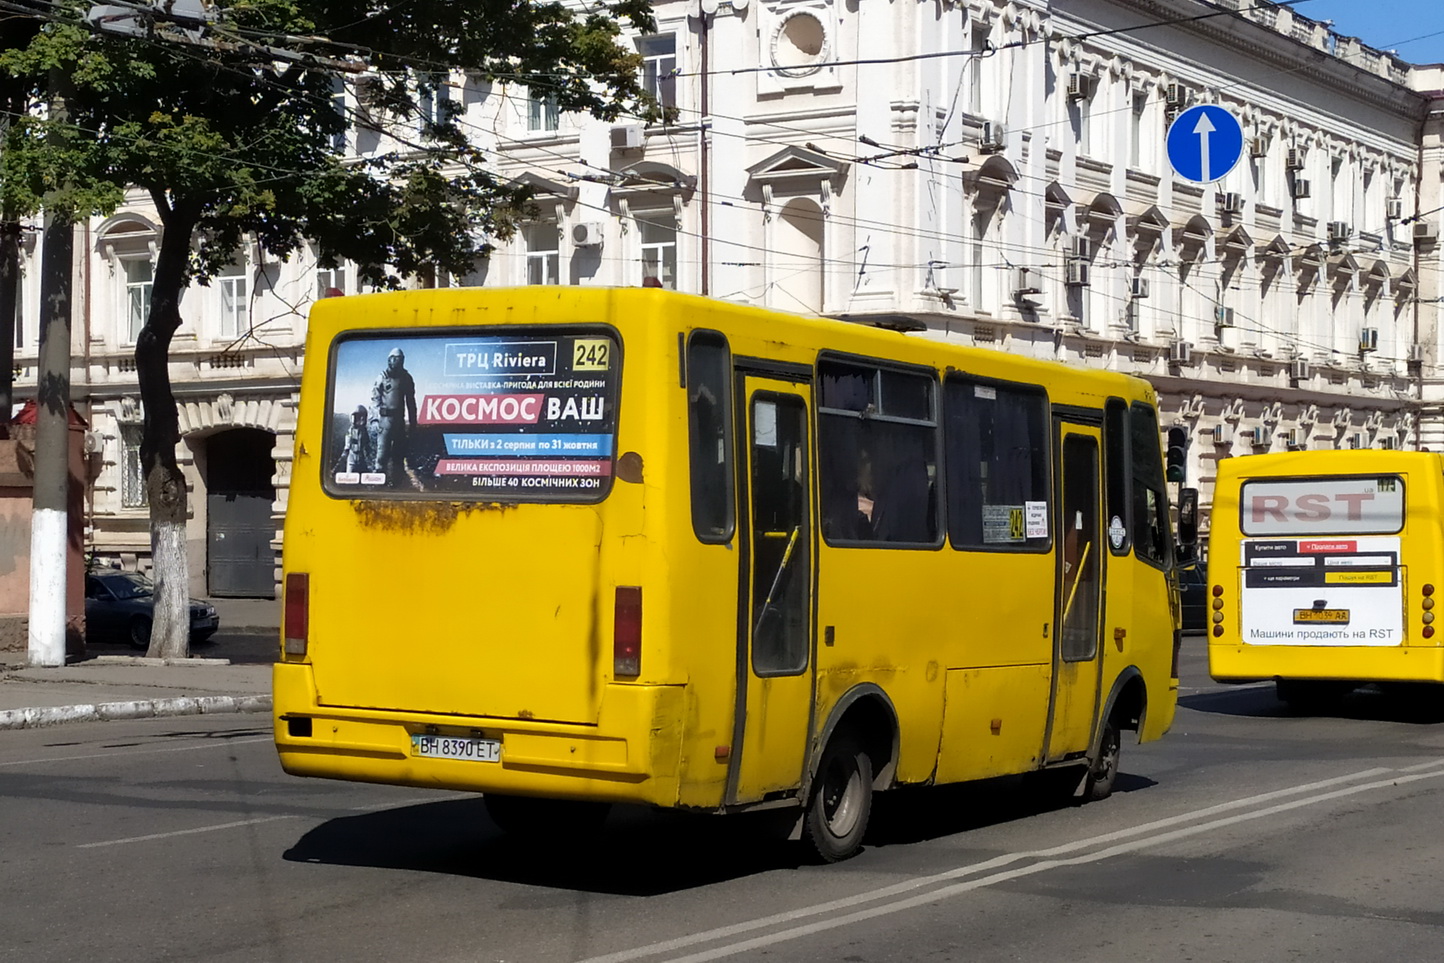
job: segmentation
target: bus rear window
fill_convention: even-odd
[[[1246,536],[1272,536],[1378,534],[1392,534],[1402,530],[1405,510],[1404,483],[1397,475],[1276,480],[1256,480],[1243,483],[1240,499],[1241,529]]]
[[[610,329],[551,329],[542,330],[448,329],[443,331],[344,335],[333,344],[323,458],[323,485],[333,496],[370,498],[435,496],[515,501],[600,500],[611,488],[620,376],[620,345]]]

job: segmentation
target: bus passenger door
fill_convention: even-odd
[[[729,803],[753,802],[800,785],[812,713],[813,637],[813,569],[808,392],[807,386],[747,376],[738,395],[745,405],[747,476],[743,487],[746,525],[742,546],[737,699],[727,793]]]
[[[1053,658],[1053,680],[1047,754],[1049,762],[1078,756],[1089,748],[1099,698],[1100,660],[1099,631],[1105,546],[1101,539],[1100,432],[1095,428],[1061,424],[1061,458],[1058,486],[1058,569]]]

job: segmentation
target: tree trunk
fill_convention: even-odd
[[[196,217],[194,205],[166,203],[158,196],[164,230],[155,269],[150,313],[137,339],[135,356],[144,416],[140,453],[150,512],[153,577],[156,584],[154,616],[148,656],[162,658],[186,658],[189,652],[188,560],[186,550],[187,497],[185,479],[176,461],[176,449],[180,441],[178,413],[167,368],[171,341],[181,322],[179,305]]]

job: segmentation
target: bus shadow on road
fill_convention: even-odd
[[[283,856],[289,861],[419,871],[610,895],[651,896],[700,887],[778,869],[796,868],[805,863],[800,845],[781,840],[775,816],[748,814],[724,817],[615,805],[601,830],[573,834],[558,826],[555,834],[511,836],[493,826],[479,797],[398,807],[332,819],[304,834]]]
[[[1411,684],[1396,683],[1383,685],[1370,684],[1357,688],[1332,704],[1306,710],[1295,708],[1279,700],[1272,685],[1254,685],[1180,697],[1179,706],[1201,712],[1262,718],[1334,718],[1427,725],[1444,723],[1444,686],[1423,683]]]
[[[1034,773],[1022,776],[1009,776],[937,787],[905,788],[877,795],[867,841],[872,846],[905,845],[957,835],[1078,806],[1081,802],[1071,795],[1073,782],[1057,773]],[[1121,772],[1116,776],[1113,792],[1122,794],[1151,788],[1157,782],[1144,776]]]

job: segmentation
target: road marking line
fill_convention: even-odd
[[[1395,771],[1386,767],[1377,767],[1348,775],[1277,790],[1212,806],[1044,850],[1005,854],[991,859],[852,896],[703,932],[587,959],[581,963],[620,963],[670,952],[701,943],[722,939],[903,894],[934,884],[1000,868],[1011,863],[1032,859],[1047,859],[1199,819],[1303,793],[1313,792]]]
[[[907,899],[863,910],[835,919],[821,921],[731,945],[672,959],[667,963],[703,963],[883,916],[898,913],[997,883],[1032,875],[1055,868],[1088,864],[1196,835],[1201,833],[1372,790],[1443,776],[1444,770],[1386,779],[1345,788],[1303,799],[1297,799],[1261,810],[1243,813],[1206,823],[1174,830],[1152,837],[1129,841],[1097,852],[1061,860],[1049,860],[952,885]]]
[[[302,818],[298,815],[288,814],[237,821],[210,826],[96,842],[76,845],[80,849],[89,849],[203,833],[216,831],[283,820]]]
[[[187,751],[273,741],[273,736],[228,740],[224,742],[209,742],[195,745],[146,749],[130,752],[116,752],[0,762],[0,767],[7,767],[58,762],[77,761],[104,758],[122,758],[140,755]]]

